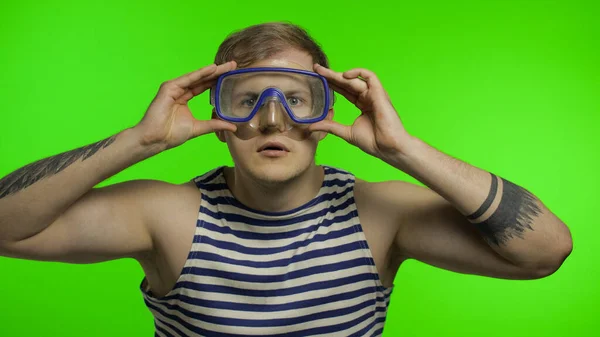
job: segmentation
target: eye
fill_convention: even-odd
[[[288,99],[288,103],[293,106],[295,106],[301,103],[301,99],[300,99],[297,97],[291,97],[289,98]]]
[[[252,107],[254,106],[256,102],[256,98],[248,98],[241,101],[241,105],[247,107]]]

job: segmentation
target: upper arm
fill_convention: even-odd
[[[478,231],[474,224],[470,223],[451,203],[429,188],[405,182],[397,181],[388,183],[396,186],[386,188],[388,198],[393,199],[394,210],[387,210],[392,212],[397,226],[394,244],[397,259],[412,258],[437,267],[461,273],[482,275],[499,278],[516,279],[527,279],[539,277],[530,270],[517,266],[507,260],[494,251],[485,241]]]
[[[152,250],[153,242],[148,223],[152,207],[147,206],[147,201],[154,192],[166,183],[147,180],[134,180],[99,188],[95,188],[86,193],[65,211],[51,224],[41,232],[24,240],[3,245],[1,253],[6,256],[26,259],[78,263],[87,263],[104,261],[124,257],[130,257],[137,258]]]

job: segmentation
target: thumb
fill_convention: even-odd
[[[213,132],[218,131],[228,131],[235,132],[237,129],[236,125],[222,120],[216,119],[211,119],[209,120],[195,120],[193,126],[192,137],[196,137]]]
[[[351,135],[351,127],[339,123],[331,120],[324,120],[313,124],[309,126],[309,131],[313,132],[314,131],[324,131],[335,135],[349,142]]]

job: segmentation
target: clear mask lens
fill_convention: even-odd
[[[304,139],[310,135],[307,129],[309,124],[322,119],[331,105],[328,101],[328,90],[323,78],[309,74],[281,71],[272,71],[264,70],[229,74],[223,74],[213,99],[220,117],[237,125],[238,129],[235,135],[242,139],[249,139],[257,136],[269,128],[278,131],[291,138],[298,139]]]

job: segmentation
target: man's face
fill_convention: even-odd
[[[258,136],[248,139],[244,139],[230,132],[217,132],[219,139],[226,142],[236,167],[245,175],[262,182],[275,183],[284,182],[300,175],[314,164],[314,158],[318,142],[326,135],[322,132],[306,133],[302,140],[298,140],[298,137],[287,137],[289,131],[298,134],[299,130],[287,130],[286,123],[290,120],[281,104],[277,102],[266,103],[258,113],[256,118]],[[271,58],[251,64],[247,67],[275,67],[292,68],[313,71],[313,59],[308,53],[295,50],[289,50],[276,55]],[[283,145],[286,150],[282,151],[263,149],[266,144],[271,142]],[[330,111],[327,118],[332,118],[332,111]]]

